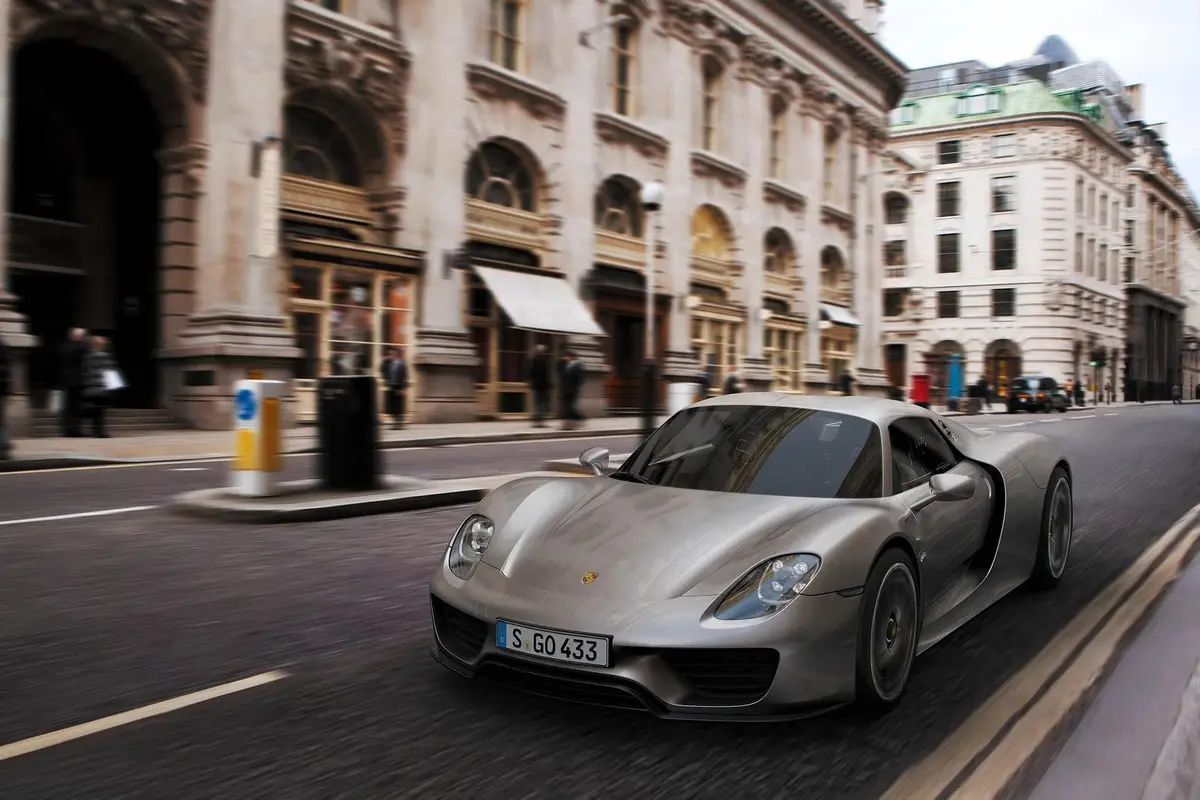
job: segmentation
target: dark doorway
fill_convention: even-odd
[[[157,158],[162,128],[143,86],[117,59],[103,51],[66,41],[50,40],[23,45],[15,56],[13,82],[13,138],[10,156],[10,262],[14,267],[13,288],[35,333],[53,338],[42,341],[40,373],[46,381],[57,372],[56,357],[65,326],[82,326],[107,337],[128,385],[115,402],[132,407],[154,407],[158,393],[155,351],[159,342],[159,216],[161,183]]]
[[[37,270],[15,269],[10,275],[10,290],[18,298],[17,311],[27,317],[30,334],[38,339],[38,344],[30,354],[28,369],[31,402],[34,408],[45,409],[47,405],[49,391],[59,385],[58,356],[62,343],[66,340],[68,329],[76,324],[74,313],[80,285],[80,276]]]

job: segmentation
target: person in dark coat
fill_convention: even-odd
[[[728,374],[723,385],[723,393],[727,394],[742,393],[745,389],[745,385],[743,380],[739,373],[735,370]]]
[[[107,408],[111,401],[113,390],[109,383],[109,373],[119,373],[115,362],[107,347],[107,339],[97,336],[91,338],[90,349],[85,355],[84,360],[83,415],[91,419],[94,438],[108,438],[105,426]]]
[[[392,418],[393,429],[403,429],[408,383],[408,366],[401,349],[393,347],[388,349],[387,354],[381,365],[380,375],[385,387],[385,414]]]
[[[4,340],[0,338],[0,460],[7,460],[10,456],[12,446],[6,422],[6,410],[7,400],[12,390],[13,377],[12,373],[14,368],[11,352]]]
[[[564,430],[576,428],[583,419],[582,415],[579,411],[577,405],[583,382],[583,368],[574,351],[567,351],[560,365],[560,378],[559,383],[563,426]]]
[[[546,427],[545,418],[551,415],[552,370],[553,370],[551,358],[544,344],[538,344],[530,362],[527,379],[533,402],[533,413],[532,418],[534,427]]]
[[[843,394],[847,396],[853,395],[853,390],[854,380],[853,376],[849,370],[843,372],[839,380],[839,387]]]
[[[85,332],[81,327],[70,330],[69,338],[62,348],[60,367],[60,388],[62,393],[60,415],[62,434],[67,437],[81,437],[81,419],[83,411],[86,380],[84,361],[89,349]]]

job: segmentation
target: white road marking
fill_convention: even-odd
[[[220,685],[67,728],[23,740],[0,747],[0,762],[143,720],[277,681],[287,677],[287,673],[282,671],[272,671]]]
[[[1054,424],[1061,420],[1058,419],[1048,419],[1044,420],[1039,420],[1039,424]]]
[[[1084,415],[1079,415],[1066,417],[1066,419],[1088,419],[1095,418],[1098,416],[1095,414],[1088,414]]]
[[[137,506],[113,509],[83,512],[41,517],[4,520],[0,520],[0,526],[41,523],[120,514],[151,510],[159,506]]]
[[[1001,425],[998,427],[1004,428],[1008,428],[1024,426],[1029,423],[1023,422],[1016,422],[1018,423],[1013,423]]]
[[[208,471],[208,468],[204,467],[177,467],[179,468],[174,468],[170,471],[181,472],[197,472]]]
[[[1016,721],[1018,727],[1025,722],[1041,724],[1042,731],[1035,744],[1062,719],[1052,715],[1034,719],[1028,712],[1047,686],[1054,684],[1050,691],[1067,685],[1054,680],[1074,665],[1087,644],[1098,639],[1105,639],[1116,623],[1118,609],[1133,609],[1142,598],[1137,593],[1149,574],[1158,575],[1163,566],[1180,563],[1164,556],[1170,552],[1181,554],[1195,535],[1200,509],[1199,503],[1174,524],[1129,567],[1064,627],[1049,644],[977,709],[957,730],[949,734],[937,748],[918,764],[909,768],[884,796],[883,800],[941,797],[972,764],[991,754],[993,743],[1000,743]],[[997,791],[988,791],[973,797],[993,797]],[[955,794],[965,800],[969,795]],[[1025,736],[1034,739],[1027,730]]]
[[[1110,412],[1104,414],[1105,417],[1109,417],[1118,416],[1120,412]]]

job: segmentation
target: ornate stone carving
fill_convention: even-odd
[[[486,100],[517,103],[537,120],[561,119],[565,114],[567,103],[564,98],[539,84],[489,62],[474,62],[467,65],[468,84],[477,95]]]
[[[805,115],[820,118],[828,118],[834,110],[833,106],[836,96],[828,83],[817,75],[808,75],[804,82],[802,97],[802,111]]]
[[[662,0],[658,31],[664,35],[675,37],[691,44],[697,27],[703,18],[704,12],[702,3],[697,0]]]
[[[377,226],[383,233],[385,237],[384,244],[393,244],[392,238],[396,232],[402,230],[402,214],[405,204],[407,193],[405,187],[391,186],[371,193],[368,198],[370,209],[377,219]]]
[[[748,178],[745,170],[739,166],[715,155],[704,151],[693,151],[691,156],[692,170],[694,175],[701,178],[714,178],[727,188],[737,188],[743,186]]]
[[[796,213],[803,211],[807,203],[807,199],[801,192],[775,180],[768,179],[763,182],[763,193],[765,202],[782,205],[789,211]]]
[[[104,27],[127,30],[145,39],[168,58],[175,61],[186,76],[191,97],[198,102],[203,102],[206,94],[209,45],[208,29],[212,0],[23,0],[11,4],[10,39],[14,44],[33,33],[41,23],[58,19],[79,19]]]
[[[333,28],[330,21],[294,7],[289,13],[291,30],[287,44],[286,81],[292,90],[326,86],[339,89],[356,97],[374,112],[388,129],[393,149],[401,153],[406,146],[407,128],[405,96],[410,56],[402,44],[389,37],[361,35],[355,32]]]
[[[1061,309],[1064,304],[1064,289],[1061,279],[1054,278],[1046,282],[1046,292],[1044,302],[1047,309],[1056,312]]]
[[[629,118],[602,111],[595,114],[595,128],[598,139],[607,144],[632,146],[646,159],[664,159],[669,151],[669,142],[665,137],[638,124]]]
[[[781,67],[781,58],[770,43],[761,37],[754,35],[750,35],[742,42],[740,50],[739,77],[759,84],[765,87],[769,87]]]
[[[158,156],[163,172],[168,176],[175,174],[181,175],[184,179],[185,192],[189,194],[197,194],[200,190],[207,160],[208,148],[204,143],[191,142],[184,145],[158,152]]]

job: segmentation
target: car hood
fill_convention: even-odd
[[[573,479],[519,481],[495,492],[477,510],[494,521],[497,530],[483,560],[522,587],[578,596],[658,600],[682,596],[718,569],[738,560],[755,557],[767,541],[809,516],[840,501],[719,493],[648,486],[605,478]],[[588,585],[583,580],[586,573],[597,573]]]

